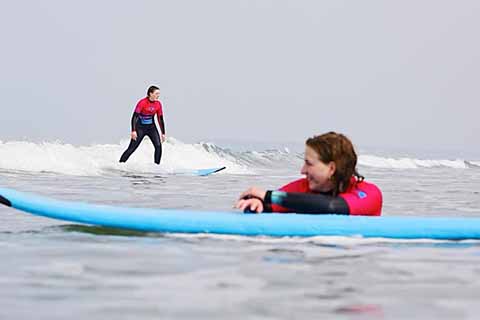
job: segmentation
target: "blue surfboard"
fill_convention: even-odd
[[[181,175],[186,175],[203,176],[207,176],[211,174],[219,172],[227,168],[225,166],[223,167],[210,168],[193,170],[188,171],[174,172],[174,174]]]
[[[253,236],[271,236],[276,237],[291,236],[300,237],[323,236],[351,236],[374,237],[404,239],[447,239],[451,240],[472,239],[480,239],[480,218],[420,217],[394,217],[390,216],[376,217],[360,217],[356,216],[300,214],[245,214],[237,212],[196,211],[182,210],[133,208],[98,205],[79,202],[61,201],[5,188],[0,188],[0,203],[31,214],[69,221],[99,226],[149,232],[180,233],[206,233]]]

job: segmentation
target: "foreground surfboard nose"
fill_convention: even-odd
[[[2,196],[0,194],[0,203],[7,206],[11,207],[12,206],[10,201]]]

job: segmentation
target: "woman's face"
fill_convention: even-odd
[[[160,94],[160,90],[157,90],[153,91],[153,92],[149,94],[149,99],[152,101],[157,101],[159,98]]]
[[[331,162],[327,164],[319,160],[319,156],[316,151],[310,147],[306,145],[304,160],[304,164],[301,169],[301,174],[305,174],[311,191],[322,192],[328,192],[333,189],[333,185],[330,178],[335,172],[335,163]]]

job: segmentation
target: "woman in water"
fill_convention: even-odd
[[[137,148],[140,144],[144,136],[148,136],[153,144],[155,148],[154,160],[156,164],[160,164],[162,153],[162,143],[166,140],[165,131],[165,127],[164,123],[162,105],[159,100],[160,91],[158,87],[154,86],[150,86],[147,91],[147,96],[138,102],[134,111],[131,121],[131,141],[126,151],[122,155],[119,162],[126,162],[131,155]],[[160,136],[154,121],[155,114],[157,115],[157,119],[161,129],[162,135]]]
[[[236,204],[236,208],[257,213],[269,212],[326,213],[353,215],[366,215],[377,216],[381,214],[382,204],[382,194],[378,187],[371,183],[365,182],[363,177],[356,170],[357,158],[352,142],[345,136],[334,132],[324,134],[307,139],[304,158],[304,163],[300,172],[307,177],[292,182],[275,191],[265,191],[256,187],[252,187],[242,193]]]

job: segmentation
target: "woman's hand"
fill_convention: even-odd
[[[243,199],[252,198],[257,198],[263,201],[264,201],[266,193],[266,191],[256,187],[252,187],[248,189],[240,195],[239,200]]]
[[[132,140],[136,140],[137,138],[137,132],[136,131],[132,131],[131,134],[131,138]]]
[[[161,141],[163,144],[166,140],[166,135],[165,134],[161,134]]]
[[[256,198],[252,198],[248,199],[244,199],[238,200],[235,207],[243,211],[248,207],[250,211],[254,212],[259,213],[263,212],[264,208],[263,203],[260,199]]]
[[[266,191],[263,190],[256,187],[251,187],[241,194],[235,206],[237,208],[243,211],[247,208],[254,212],[260,213],[264,211],[263,201],[265,197]]]

